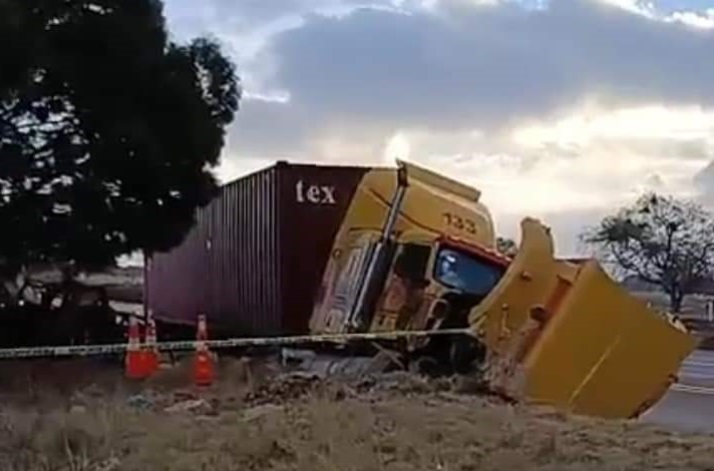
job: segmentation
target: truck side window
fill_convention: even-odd
[[[394,271],[397,276],[415,281],[420,281],[424,279],[428,264],[431,251],[431,247],[427,245],[415,244],[404,244],[395,262]]]

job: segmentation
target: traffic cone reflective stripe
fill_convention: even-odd
[[[204,315],[198,315],[197,336],[197,341],[204,341],[208,340],[207,325],[206,319]],[[205,344],[202,344],[204,348],[205,348]]]
[[[146,374],[146,370],[142,356],[140,341],[140,331],[138,321],[135,316],[131,315],[129,318],[127,351],[125,359],[125,373],[128,378],[133,379],[139,379],[144,378]]]
[[[205,316],[199,314],[197,330],[197,342],[193,368],[194,378],[195,384],[199,386],[207,386],[213,383],[215,376],[215,367],[211,355],[205,342],[208,338],[206,321]]]
[[[209,352],[205,351],[199,351],[196,355],[194,366],[194,381],[197,386],[207,386],[211,385],[214,379],[215,373],[213,362]]]
[[[156,324],[150,312],[148,312],[145,341],[145,347],[143,350],[144,354],[143,356],[145,372],[147,376],[152,374],[159,368],[159,354],[157,346]]]

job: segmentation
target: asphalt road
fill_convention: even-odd
[[[701,431],[714,433],[714,351],[697,350],[683,363],[679,376],[679,383],[674,385],[661,401],[641,418],[643,421],[686,431]]]

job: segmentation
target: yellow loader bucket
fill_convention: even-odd
[[[608,418],[629,418],[637,416],[659,400],[674,379],[681,362],[697,347],[695,337],[677,328],[610,278],[594,259],[580,265],[554,260],[552,239],[547,229],[533,218],[521,222],[522,242],[519,251],[502,280],[472,314],[471,322],[487,345],[487,376],[493,388],[517,400],[548,404],[577,413]]]

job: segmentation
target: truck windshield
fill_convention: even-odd
[[[498,266],[486,260],[481,259],[474,255],[462,251],[444,247],[440,249],[437,255],[435,267],[435,279],[444,285],[457,290],[463,293],[478,296],[484,296],[495,286],[505,271],[504,267]]]

